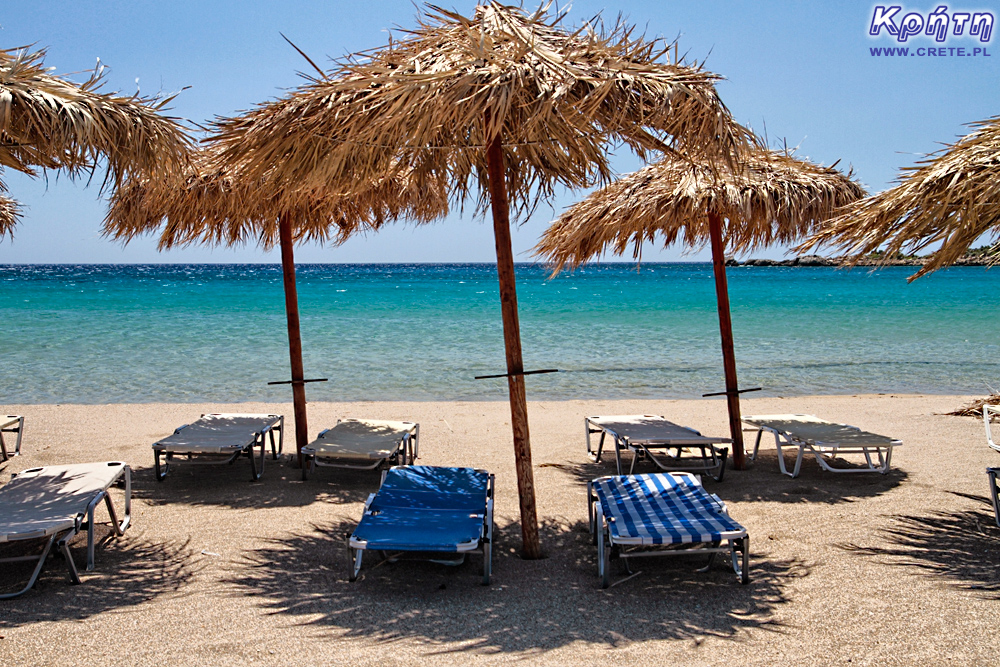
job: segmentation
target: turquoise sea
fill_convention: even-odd
[[[266,383],[289,378],[281,268],[275,265],[0,265],[0,403],[45,403],[289,401],[289,388]],[[808,267],[735,267],[728,270],[741,387],[762,386],[766,395],[898,392],[983,394],[1000,385],[1000,349],[995,324],[1000,272],[971,267],[949,269],[907,284],[912,267],[849,271]],[[506,381],[472,378],[505,370],[496,270],[489,264],[414,265],[303,265],[298,270],[306,376],[330,379],[306,386],[310,400],[485,400],[506,398]],[[528,377],[528,399],[686,398],[724,389],[712,270],[710,264],[597,264],[549,280],[543,265],[517,266],[521,325],[526,369],[559,368],[561,373]]]

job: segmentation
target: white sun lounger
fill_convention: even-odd
[[[893,449],[903,444],[900,440],[868,432],[853,426],[826,421],[811,415],[797,414],[777,414],[769,415],[743,416],[742,421],[758,429],[755,445],[750,460],[756,460],[762,436],[765,431],[774,435],[778,456],[778,461],[781,472],[794,478],[798,476],[806,450],[810,451],[824,470],[840,473],[877,472],[884,475],[888,473]],[[829,464],[831,460],[846,455],[864,455],[865,466],[858,468],[833,467]],[[797,448],[797,455],[792,473],[787,470],[782,450],[784,446]],[[878,466],[872,458],[877,456]]]
[[[725,504],[719,497],[704,490],[699,478],[689,473],[652,474],[600,477],[588,483],[588,510],[591,532],[598,547],[598,571],[603,589],[610,585],[610,561],[612,556],[625,559],[651,556],[707,554],[710,562],[701,571],[710,568],[716,553],[730,554],[733,568],[743,585],[749,581],[749,539],[746,529],[729,517]]]
[[[651,415],[585,416],[585,424],[588,455],[596,461],[600,462],[606,437],[610,436],[613,440],[618,474],[623,475],[621,457],[622,450],[632,451],[632,459],[629,474],[633,472],[637,459],[648,458],[663,471],[690,472],[700,474],[708,474],[720,482],[723,477],[729,447],[717,447],[732,442],[730,438],[702,436],[698,431],[673,423],[661,416]],[[592,446],[591,437],[595,433],[601,433],[595,450]],[[665,451],[659,456],[653,454],[656,449]],[[699,455],[690,455],[696,449]],[[668,455],[672,449],[673,456]]]
[[[369,470],[388,463],[392,465],[411,465],[418,456],[419,438],[419,425],[414,422],[354,419],[338,420],[334,427],[320,432],[317,439],[301,450],[308,463],[303,467],[303,479],[308,471],[314,472],[316,466]]]
[[[27,592],[34,584],[54,544],[61,551],[68,566],[70,578],[73,583],[81,583],[68,543],[83,527],[87,529],[87,571],[94,568],[94,511],[103,499],[106,503],[115,535],[121,536],[130,524],[131,508],[131,478],[129,465],[118,462],[94,463],[34,468],[19,473],[6,485],[0,488],[0,542],[13,542],[31,540],[46,540],[40,555],[20,556],[0,559],[0,562],[38,561],[26,586],[18,592],[0,595],[0,599],[12,598]],[[108,489],[115,483],[124,477],[124,515],[119,522]]]
[[[987,467],[987,471],[990,487],[990,498],[994,510],[996,523],[1000,528],[1000,489],[998,489],[997,476],[1000,472],[1000,468],[996,467]],[[1000,446],[993,440],[991,429],[991,421],[993,416],[1000,415],[1000,406],[992,405],[983,405],[983,416],[987,439],[988,446],[995,451],[1000,452]]]
[[[152,444],[157,480],[162,481],[166,475],[171,462],[176,462],[177,457],[185,456],[187,462],[203,464],[230,464],[243,455],[250,460],[252,479],[257,481],[262,475],[265,457],[265,437],[269,435],[272,457],[276,460],[283,446],[283,416],[271,414],[216,413],[203,415],[196,422],[177,428],[172,435]],[[259,457],[255,459],[254,450],[259,447]],[[279,435],[276,445],[275,430]],[[165,460],[161,466],[161,456]]]
[[[11,457],[19,455],[24,427],[24,417],[17,415],[0,416],[0,462],[6,461]],[[3,433],[16,433],[17,435],[15,446],[13,453],[8,452]]]

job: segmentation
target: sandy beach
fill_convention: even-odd
[[[478,556],[458,567],[412,562],[385,564],[369,559],[359,581],[349,584],[346,539],[361,515],[364,499],[378,487],[379,473],[323,469],[304,483],[288,458],[267,462],[262,481],[251,484],[245,460],[232,467],[175,466],[163,484],[154,480],[150,444],[205,412],[278,412],[286,415],[291,435],[291,404],[6,405],[4,411],[27,415],[23,455],[0,466],[0,483],[30,466],[121,459],[133,468],[133,525],[123,537],[98,546],[96,568],[72,587],[58,558],[51,559],[34,589],[19,599],[0,602],[0,664],[453,664],[457,663],[626,664],[874,664],[991,663],[996,659],[991,637],[1000,587],[1000,530],[993,523],[984,468],[1000,461],[986,446],[980,420],[940,415],[967,403],[968,396],[875,395],[744,399],[744,413],[810,413],[902,439],[890,475],[832,475],[808,459],[796,480],[780,475],[771,441],[750,471],[729,471],[721,484],[706,478],[705,487],[722,497],[751,537],[751,583],[743,587],[721,563],[704,575],[687,559],[640,560],[636,575],[601,591],[586,526],[585,481],[614,471],[613,459],[594,465],[585,454],[582,417],[595,414],[654,413],[713,435],[728,431],[723,401],[540,401],[529,404],[534,465],[545,560],[526,562],[517,557],[520,536],[507,402],[313,403],[309,411],[311,435],[345,416],[411,420],[421,423],[420,464],[477,466],[496,473],[496,537],[493,585],[480,585]],[[25,567],[4,566],[0,581],[7,591],[26,577]],[[76,556],[82,572],[84,553],[77,541]]]

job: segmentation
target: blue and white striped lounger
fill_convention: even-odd
[[[283,447],[283,415],[267,414],[216,413],[204,414],[195,422],[179,427],[169,436],[152,444],[157,481],[165,479],[170,464],[182,456],[192,463],[230,464],[243,455],[250,460],[252,480],[259,480],[262,475],[265,457],[265,437],[269,435],[272,457],[276,460]],[[259,455],[255,461],[254,449],[259,447]],[[279,436],[276,444],[275,431]]]
[[[351,581],[356,580],[361,568],[363,552],[367,550],[390,552],[448,553],[460,554],[483,553],[483,583],[488,585],[491,574],[491,550],[493,527],[493,498],[494,476],[486,471],[464,468],[424,466],[398,466],[385,471],[379,491],[369,497],[361,521],[350,538],[349,545],[352,557]]]
[[[591,533],[595,535],[598,549],[598,568],[603,588],[610,584],[610,560],[613,555],[624,559],[647,556],[681,554],[710,554],[709,566],[716,553],[730,553],[734,570],[744,584],[748,582],[748,537],[746,529],[729,517],[724,503],[716,496],[705,491],[697,477],[688,473],[660,473],[652,474],[600,477],[588,483],[589,513]]]

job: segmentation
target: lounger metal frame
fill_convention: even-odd
[[[4,462],[11,458],[20,454],[21,445],[24,426],[24,416],[14,415],[7,415],[0,418],[0,462]],[[17,437],[13,454],[8,452],[2,433],[16,433]]]
[[[38,560],[26,586],[16,593],[0,594],[0,599],[11,599],[24,594],[33,587],[54,545],[61,552],[67,565],[70,580],[73,585],[81,582],[68,542],[83,529],[87,529],[87,556],[86,571],[94,570],[95,556],[95,547],[94,532],[96,507],[104,500],[109,514],[114,536],[122,537],[131,522],[131,471],[130,466],[110,461],[108,465],[124,465],[119,472],[103,491],[95,495],[84,511],[78,514],[73,527],[65,530],[56,532],[49,536],[40,555],[34,555],[0,558],[0,562],[21,562]],[[124,514],[120,522],[108,489],[124,478]],[[45,534],[27,532],[7,541],[19,541],[43,539]],[[40,467],[26,470],[12,476],[12,480],[19,476],[30,476],[44,469]]]
[[[458,545],[455,552],[443,552],[423,551],[417,553],[435,553],[446,554],[457,553],[465,556],[471,554],[479,554],[483,556],[482,573],[482,585],[489,585],[492,572],[492,548],[494,528],[494,493],[495,475],[484,470],[476,469],[476,472],[488,474],[488,478],[485,513],[483,519],[483,527],[479,539]],[[351,571],[349,575],[349,581],[353,582],[357,580],[362,566],[363,552],[368,549],[368,543],[356,539],[351,535],[348,546],[351,558]],[[396,552],[380,551],[384,561],[394,560],[407,552]],[[369,495],[365,503],[364,514],[369,514],[371,506],[378,493],[374,493]],[[380,485],[384,483],[388,470],[383,470]]]
[[[283,415],[253,415],[273,417],[275,423],[269,424],[254,434],[254,439],[241,448],[225,453],[172,451],[159,442],[153,444],[155,473],[157,481],[163,481],[167,474],[170,464],[178,456],[186,457],[184,462],[199,465],[217,465],[232,464],[242,456],[246,456],[250,461],[252,481],[258,481],[262,475],[266,456],[265,443],[265,436],[269,436],[273,461],[283,451],[284,423]],[[213,416],[221,417],[230,416],[248,416],[239,414],[228,415],[224,413],[205,413],[200,417]],[[173,434],[177,435],[192,424],[185,424],[174,430]],[[254,448],[260,447],[259,459],[255,461]],[[276,445],[274,432],[277,431],[279,436]]]
[[[627,474],[633,474],[637,461],[644,458],[650,460],[663,472],[689,472],[697,474],[707,474],[717,481],[722,481],[729,452],[729,447],[717,447],[718,444],[728,444],[733,441],[729,438],[703,436],[700,432],[681,425],[673,425],[690,432],[690,439],[684,438],[639,439],[631,438],[597,422],[600,416],[585,417],[585,430],[588,456],[597,464],[601,461],[605,440],[609,434],[614,442],[617,472],[619,476],[623,474],[621,454],[623,450],[632,451],[633,457]],[[666,463],[653,453],[652,449],[661,449],[667,452],[668,459]],[[682,457],[683,450],[697,450],[701,453],[700,457]],[[595,450],[592,444],[591,436],[595,433],[601,433]],[[661,419],[668,422],[664,417],[656,415],[640,415],[643,417]],[[691,465],[685,462],[702,460],[701,465]],[[674,450],[674,456],[669,456],[669,450]]]
[[[799,475],[806,450],[812,453],[822,469],[834,473],[860,473],[875,472],[884,475],[889,472],[893,449],[903,443],[897,439],[891,439],[891,443],[884,445],[841,445],[833,442],[811,443],[796,437],[794,433],[774,428],[762,423],[748,421],[754,417],[748,417],[743,419],[757,430],[754,448],[749,460],[753,463],[757,458],[762,436],[765,431],[774,435],[779,466],[782,473],[793,478]],[[864,456],[867,467],[859,468],[840,468],[831,466],[828,461],[838,456],[860,454]],[[782,446],[794,448],[798,451],[793,469],[790,473],[786,465]],[[862,432],[859,427],[843,424],[835,424]],[[878,466],[874,463],[873,454],[877,456]]]
[[[307,474],[313,474],[317,466],[359,470],[373,470],[389,462],[393,465],[412,465],[418,457],[419,447],[419,424],[412,422],[401,422],[411,425],[411,430],[404,434],[396,450],[387,457],[374,460],[372,464],[354,464],[342,462],[342,458],[317,453],[309,447],[304,447],[302,452],[307,462],[303,467],[303,479],[307,479]],[[318,435],[317,439],[321,438],[333,429],[323,429]],[[338,419],[335,427],[346,420]]]
[[[598,573],[602,589],[610,586],[610,565],[613,558],[622,560],[627,570],[631,572],[628,561],[635,558],[670,556],[709,555],[708,563],[696,571],[706,572],[711,568],[717,554],[728,554],[734,571],[742,584],[749,583],[749,537],[745,529],[739,532],[723,533],[721,541],[711,542],[654,545],[644,544],[641,538],[615,538],[607,525],[615,519],[605,517],[603,508],[594,489],[594,484],[610,477],[601,477],[588,482],[588,515],[591,535],[597,547]],[[717,504],[722,513],[728,515],[725,504],[716,494],[708,494]]]
[[[994,513],[997,526],[1000,527],[1000,488],[998,490],[997,477],[1000,472],[1000,468],[996,467],[987,467],[986,471],[988,477],[990,488],[990,498]],[[991,420],[994,415],[1000,415],[1000,405],[983,405],[983,417],[987,440],[989,447],[995,451],[1000,452],[1000,446],[993,440],[991,429]]]

